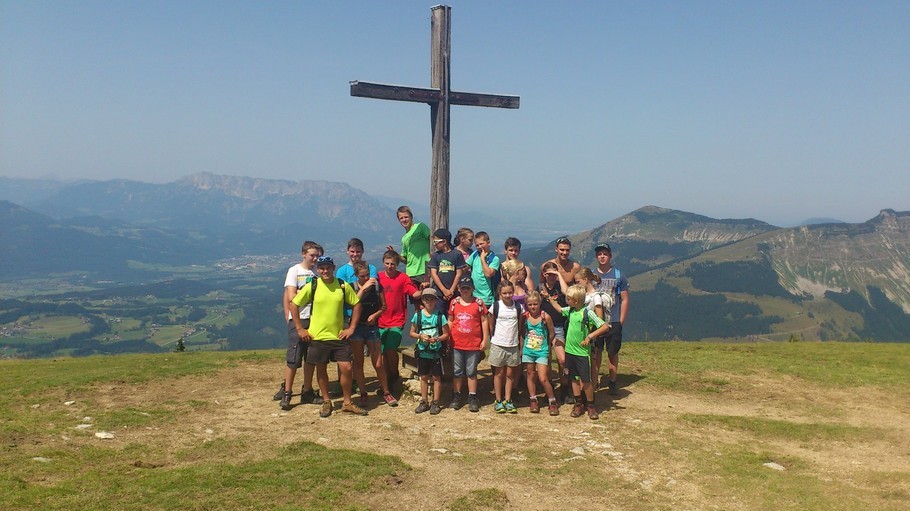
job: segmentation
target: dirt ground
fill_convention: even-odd
[[[897,402],[876,391],[859,393],[846,389],[822,389],[803,382],[723,375],[731,382],[722,392],[671,392],[650,386],[634,367],[622,368],[619,397],[611,399],[603,389],[596,396],[601,420],[569,417],[571,406],[561,406],[559,417],[528,413],[526,393],[518,396],[518,415],[493,413],[489,367],[481,367],[481,412],[445,409],[437,416],[413,413],[418,401],[405,391],[399,407],[387,407],[374,393],[377,383],[368,367],[368,388],[371,392],[368,417],[342,414],[338,397],[332,417],[320,419],[318,405],[297,405],[286,413],[272,399],[283,371],[279,359],[272,363],[246,363],[212,376],[194,376],[139,386],[107,385],[93,389],[92,401],[102,407],[141,406],[176,399],[203,401],[212,405],[180,417],[178,426],[117,430],[116,443],[156,442],[176,448],[218,438],[252,438],[265,458],[284,444],[304,440],[326,445],[397,456],[414,469],[387,483],[386,490],[356,498],[372,508],[387,509],[392,501],[409,510],[445,509],[456,499],[478,489],[499,488],[508,498],[503,509],[756,509],[762,506],[764,489],[735,488],[725,492],[724,472],[712,465],[740,450],[770,452],[783,469],[819,492],[849,495],[847,502],[866,502],[871,509],[900,508],[910,495],[910,403]],[[691,415],[735,416],[872,428],[879,433],[865,440],[760,438],[743,431],[687,421]],[[771,475],[774,469],[757,466],[750,470]],[[447,405],[451,389],[445,388],[442,402]]]

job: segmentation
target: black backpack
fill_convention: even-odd
[[[317,277],[313,277],[310,281],[311,292],[310,303],[312,304],[310,310],[310,317],[314,316],[313,315],[313,311],[315,307],[315,295],[318,281],[322,279]],[[345,281],[340,279],[336,279],[339,283],[344,296],[345,286]]]
[[[524,336],[524,325],[522,321],[523,313],[522,307],[520,303],[516,301],[512,301],[515,307],[518,320],[519,332],[518,330],[519,338],[519,342]],[[492,309],[493,321],[490,327],[490,336],[492,337],[495,331],[496,321],[498,317],[500,300],[495,300]]]

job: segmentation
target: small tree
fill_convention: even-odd
[[[184,352],[186,349],[183,336],[179,338],[174,349],[172,350],[175,352]]]

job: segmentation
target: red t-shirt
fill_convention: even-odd
[[[482,317],[487,314],[487,308],[479,299],[471,302],[466,305],[462,304],[460,298],[455,298],[450,302],[449,313],[450,334],[454,349],[469,351],[479,350],[482,342]]]
[[[378,280],[381,285],[385,299],[386,309],[379,317],[378,324],[379,328],[403,327],[406,321],[406,316],[408,297],[417,291],[417,287],[413,284],[408,276],[404,273],[400,272],[394,277],[389,277],[385,271],[378,273]]]

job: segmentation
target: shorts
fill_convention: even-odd
[[[353,335],[348,339],[353,340],[371,342],[380,342],[381,340],[380,331],[378,327],[374,325],[358,324],[355,328]]]
[[[453,373],[456,378],[466,377],[473,378],[477,376],[477,368],[483,356],[483,351],[479,350],[465,350],[453,349]]]
[[[421,274],[423,275],[409,276],[411,282],[418,290],[422,290],[422,284],[427,281],[427,274]],[[420,296],[416,298],[409,296],[408,298],[411,304],[415,305],[415,309],[418,309],[422,307],[422,300]]]
[[[417,372],[418,376],[427,376],[442,377],[442,369],[441,360],[438,358],[435,359],[419,358],[417,360],[418,371]]]
[[[379,333],[382,345],[382,351],[396,350],[400,347],[402,339],[402,327],[390,327],[388,328],[380,328]]]
[[[505,347],[493,344],[490,347],[489,362],[492,367],[516,367],[520,365],[520,352],[521,346]]]
[[[350,362],[352,355],[350,345],[347,341],[339,340],[314,340],[309,347],[306,360],[307,364],[315,365],[326,364],[330,361],[343,362]]]
[[[566,368],[568,372],[569,380],[578,379],[585,384],[591,382],[591,366],[590,357],[586,356],[580,356],[566,353]]]
[[[622,342],[622,323],[618,322],[611,322],[611,327],[605,336],[606,340],[606,348],[609,356],[614,356],[618,354],[621,348]]]
[[[295,324],[292,320],[288,320],[288,345],[286,355],[286,362],[288,367],[294,369],[302,367],[302,362],[306,356],[310,341],[302,341],[297,333]],[[308,328],[310,320],[309,318],[301,320],[305,329]]]
[[[554,338],[557,339],[565,341],[565,334],[564,325],[555,325],[554,323],[554,334],[555,332]]]
[[[522,363],[532,364],[549,365],[549,354],[542,356],[530,355],[526,354],[522,354]]]

